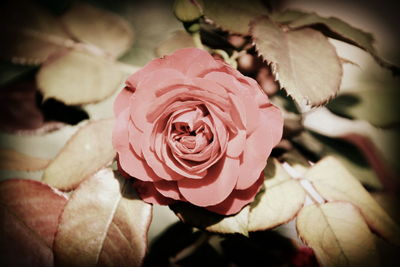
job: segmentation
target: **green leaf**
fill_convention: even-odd
[[[335,113],[347,117],[357,119],[365,120],[378,127],[386,127],[395,125],[400,122],[400,105],[398,105],[397,101],[400,97],[400,92],[397,87],[397,84],[369,82],[357,84],[357,88],[349,89],[342,93],[327,105],[328,108]]]
[[[248,231],[256,231],[270,229],[285,223],[289,221],[295,217],[297,213],[302,207],[304,203],[306,195],[305,192],[300,184],[297,180],[291,178],[276,159],[270,159],[265,172],[264,192],[260,192],[255,201],[251,204]]]
[[[52,186],[62,190],[70,190],[76,188],[82,180],[92,175],[97,171],[111,162],[115,155],[115,152],[111,142],[112,138],[113,119],[106,119],[102,120],[89,122],[76,132],[44,171],[42,180]]]
[[[156,54],[159,58],[160,57],[171,54],[172,53],[179,49],[184,48],[191,47],[195,47],[195,44],[191,35],[184,31],[176,31],[171,37],[163,41],[156,49]]]
[[[218,1],[208,0],[204,0],[204,6],[203,10],[205,16],[211,20],[219,27],[230,32],[237,33],[245,35],[249,35],[249,30],[250,22],[258,16],[267,14],[267,9],[263,6],[262,2],[257,0],[248,1],[232,0],[234,1],[222,0]]]
[[[61,217],[54,244],[55,261],[57,265],[78,266],[107,266],[140,266],[146,251],[147,244],[147,232],[151,218],[151,205],[135,198],[129,190],[129,181],[122,178],[120,184],[110,169],[103,169],[95,175],[83,182],[73,194],[67,204]]]
[[[292,29],[297,29],[305,27],[310,27],[312,26],[320,31],[327,36],[333,38],[352,44],[363,49],[372,55],[377,62],[382,66],[392,70],[394,72],[399,72],[399,68],[381,58],[374,47],[374,39],[372,35],[360,29],[356,28],[337,18],[333,17],[322,17],[315,13],[305,13],[301,16],[302,11],[297,11],[299,16],[292,16],[292,21],[280,19],[282,22]],[[288,10],[278,17],[278,22],[280,18],[285,18],[289,16],[284,13],[292,14],[297,12],[293,10]]]
[[[218,233],[227,234],[239,233],[248,236],[248,225],[249,207],[246,207],[241,211],[237,214],[232,216],[225,216],[214,213],[207,210],[203,208],[192,205],[188,203],[181,202],[176,204],[170,205],[170,207],[179,218],[180,220],[197,228],[206,230],[212,232]]]
[[[65,30],[57,19],[45,10],[40,7],[33,4],[33,1],[19,1],[18,3],[10,1],[2,6],[0,20],[1,27],[0,32],[2,39],[0,46],[0,58],[11,61],[14,63],[28,65],[37,65],[47,60],[50,55],[60,50],[70,46],[74,43],[70,38],[69,34]]]
[[[377,251],[373,235],[356,208],[349,203],[335,202],[336,203],[315,204],[304,207],[300,212],[297,218],[297,231],[303,241],[312,248],[319,262],[323,266],[379,266]]]
[[[320,194],[324,198],[329,201],[343,201],[351,203],[358,208],[365,219],[371,230],[378,234],[388,241],[398,246],[400,245],[400,228],[380,206],[373,198],[347,169],[343,167],[340,161],[333,157],[326,157],[313,166],[305,175],[306,179],[310,180],[315,188]]]
[[[31,180],[11,179],[6,181],[0,182],[0,262],[8,266],[53,266],[53,254],[52,249],[54,237],[58,226],[60,216],[67,201],[66,197],[62,195],[47,185]]]
[[[339,89],[342,75],[342,66],[334,48],[329,42],[327,38],[317,31],[307,28],[301,29],[294,31],[285,31],[273,22],[267,16],[256,20],[252,25],[252,33],[257,51],[272,67],[273,73],[275,77],[290,96],[291,96],[303,107],[308,105],[315,106],[319,106],[325,103],[336,94]]]
[[[70,50],[53,57],[42,66],[37,75],[37,82],[39,90],[43,93],[43,99],[54,98],[68,105],[76,105],[97,102],[110,96],[113,92],[119,88],[125,75],[117,66],[115,62],[102,57],[87,53],[74,50]]]
[[[69,33],[81,42],[94,45],[100,48],[111,55],[113,58],[117,58],[126,52],[132,45],[134,36],[133,31],[129,23],[124,19],[116,14],[106,10],[98,8],[83,2],[74,2],[73,4],[61,18],[61,20],[65,25]]]

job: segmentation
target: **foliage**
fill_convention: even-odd
[[[19,2],[20,9],[12,0],[2,4],[0,56],[1,60],[0,101],[0,263],[39,266],[68,265],[94,266],[99,265],[165,265],[184,266],[194,262],[205,265],[209,259],[220,265],[234,264],[241,266],[251,263],[275,266],[302,264],[336,266],[376,266],[383,262],[395,263],[400,240],[397,212],[382,205],[373,197],[378,193],[395,201],[391,204],[397,208],[399,187],[398,140],[398,79],[388,74],[398,74],[398,67],[381,57],[371,34],[338,18],[301,10],[276,8],[273,1],[187,1],[147,3],[119,3],[107,6],[106,1],[98,1],[93,5],[86,2],[60,1],[59,6],[43,1],[26,1]],[[161,57],[183,47],[200,47],[256,80],[275,105],[280,107],[285,119],[284,138],[273,151],[264,172],[264,183],[254,202],[233,216],[222,216],[185,203],[175,203],[169,207],[183,223],[177,223],[158,236],[147,249],[147,237],[152,215],[152,206],[138,199],[133,190],[131,179],[126,179],[116,172],[117,165],[111,141],[113,122],[112,104],[126,77],[155,56]],[[349,87],[341,86],[353,59],[342,59],[336,41],[363,49],[387,74],[376,78],[361,61],[359,71],[368,77]],[[291,227],[292,234],[279,235],[285,227]],[[245,259],[243,250],[251,256],[252,260]],[[180,28],[175,15],[184,23]],[[382,250],[395,252],[383,255]]]

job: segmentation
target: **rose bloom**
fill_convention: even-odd
[[[113,133],[113,144],[117,152],[120,170],[137,179],[134,184],[140,197],[147,202],[168,205],[178,201],[184,201],[220,214],[229,215],[239,212],[245,205],[253,201],[263,182],[263,171],[272,148],[280,141],[282,135],[283,121],[279,109],[272,105],[255,80],[245,76],[222,61],[216,60],[204,50],[194,48],[180,49],[169,56],[154,60],[128,78],[125,87],[118,96],[114,105],[116,121]]]

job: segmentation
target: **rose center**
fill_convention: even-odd
[[[213,140],[213,135],[210,129],[210,120],[208,112],[206,112],[204,108],[196,106],[192,109],[188,111],[182,113],[175,117],[172,122],[171,133],[172,144],[179,154],[194,154],[199,153],[205,149]]]

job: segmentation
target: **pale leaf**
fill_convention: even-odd
[[[352,44],[361,48],[370,53],[379,64],[394,71],[398,71],[398,67],[395,66],[379,57],[375,48],[374,47],[374,40],[373,36],[369,33],[357,28],[352,26],[345,22],[335,17],[322,17],[315,13],[303,13],[303,16],[299,16],[295,18],[286,25],[292,29],[297,29],[305,27],[315,26],[318,30],[322,31],[326,36],[330,37]],[[322,28],[318,28],[320,25],[325,26]],[[288,12],[293,13],[293,11],[286,11],[283,13]]]
[[[17,170],[34,171],[44,169],[48,164],[50,160],[39,158],[34,157],[24,154],[23,154],[13,150],[0,149],[0,170]]]
[[[249,207],[245,207],[238,213],[234,215],[230,216],[225,216],[214,213],[207,210],[203,208],[191,205],[183,202],[175,204],[169,206],[179,218],[182,221],[197,228],[205,230],[212,232],[224,234],[228,234],[239,233],[246,236],[248,235],[248,225]]]
[[[11,179],[6,181],[0,182],[0,262],[8,266],[53,266],[53,260],[52,245],[59,221],[59,217],[67,201],[65,197],[57,193],[50,187],[37,181],[16,179]]]
[[[249,223],[248,230],[251,231],[256,231],[269,229],[285,223],[291,220],[303,206],[306,195],[304,190],[297,180],[292,179],[286,171],[285,171],[277,160],[269,160],[265,173],[265,183],[264,181],[265,192],[260,193],[250,207]]]
[[[311,181],[315,188],[321,195],[323,197],[329,201],[344,201],[349,202],[359,208],[367,223],[371,229],[393,244],[400,245],[400,228],[380,206],[364,188],[359,181],[350,174],[345,167],[342,166],[341,162],[333,157],[326,157],[311,168],[305,175],[306,178]]]
[[[264,17],[256,20],[252,25],[252,34],[258,52],[267,62],[271,64],[273,72],[280,85],[303,107],[309,105],[316,106],[322,105],[335,95],[339,89],[342,73],[342,66],[338,57],[335,49],[329,42],[327,38],[317,31],[307,28],[301,29],[294,31],[284,31],[268,18]]]
[[[156,54],[159,58],[160,57],[171,54],[172,53],[179,49],[184,48],[191,47],[195,47],[195,44],[191,35],[184,31],[176,31],[171,37],[163,41],[156,49]]]
[[[366,158],[357,147],[345,141],[323,137],[322,136],[313,134],[307,131],[303,131],[301,134],[293,138],[293,141],[320,158],[330,155],[334,156],[346,169],[364,185],[373,189],[382,189],[382,185],[377,174],[368,162]]]
[[[355,207],[348,203],[338,202],[332,203],[320,204],[315,204],[304,207],[300,212],[297,218],[297,231],[303,241],[313,249],[318,260],[322,266],[379,266],[377,253],[373,234],[370,231],[364,220]]]
[[[117,67],[116,63],[99,56],[88,53],[71,50],[57,55],[45,63],[39,71],[37,75],[37,82],[39,90],[43,93],[44,99],[50,98],[54,98],[68,105],[76,105],[97,102],[110,96],[119,86],[125,74]]]
[[[63,28],[56,18],[40,7],[33,4],[33,1],[9,1],[2,5],[0,20],[1,25],[0,32],[2,39],[0,46],[0,58],[12,61],[13,63],[34,65],[42,63],[52,54],[60,50],[70,46],[73,42]]]
[[[74,193],[64,209],[54,243],[55,261],[57,265],[66,266],[101,266],[105,265],[122,266],[140,266],[146,250],[147,232],[151,216],[151,205],[145,203],[125,194],[126,187],[130,185],[127,180],[122,181],[122,187],[110,169],[103,169],[80,185]]]
[[[73,134],[77,131],[81,124],[72,126],[68,125],[65,125],[59,129],[49,131],[39,132],[34,134],[24,135],[17,135],[8,133],[0,132],[0,145],[1,149],[14,150],[27,155],[35,157],[44,158],[52,158],[57,155],[59,151]]]
[[[263,6],[262,2],[257,0],[250,1],[245,1],[235,0],[231,1],[225,0],[219,1],[207,0],[203,0],[204,4],[203,11],[205,16],[210,19],[219,27],[223,29],[231,32],[238,33],[245,35],[249,35],[249,25],[251,21],[260,15],[267,14],[267,9]]]
[[[337,114],[348,117],[358,119],[365,120],[378,127],[388,127],[395,125],[400,122],[400,107],[397,102],[400,96],[398,84],[394,82],[393,83],[377,81],[369,81],[365,82],[362,82],[355,88],[346,89],[346,91],[340,94],[332,101],[328,104],[328,108]]]
[[[73,36],[84,43],[92,44],[102,49],[113,57],[116,58],[125,53],[131,46],[133,42],[133,30],[127,21],[118,15],[106,10],[97,8],[86,3],[80,2],[74,2],[73,4],[61,18],[62,22],[66,25],[67,29],[71,34]]]
[[[89,122],[76,132],[58,154],[45,170],[43,175],[42,180],[50,185],[62,190],[70,190],[75,188],[80,182],[108,164],[115,157],[115,152],[111,142],[112,138],[113,119],[104,119],[102,120]]]
[[[398,139],[398,134],[395,130],[385,129],[381,129],[374,127],[366,121],[358,120],[351,120],[334,115],[326,108],[320,108],[305,114],[303,124],[306,128],[321,135],[327,136],[333,138],[338,138],[343,139],[352,143],[360,149],[364,154],[368,161],[382,179],[384,184],[389,188],[393,186],[393,182],[396,177],[394,174],[395,170],[399,168],[398,159],[398,151],[400,151],[400,143]]]

